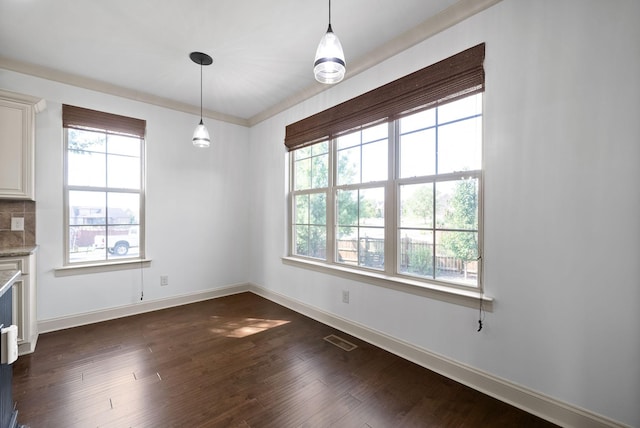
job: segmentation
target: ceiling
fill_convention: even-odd
[[[249,126],[328,88],[314,81],[312,68],[316,47],[328,25],[328,0],[188,0],[174,1],[142,0],[0,0],[0,67],[193,113],[199,114],[200,92],[200,67],[189,59],[189,52],[200,51],[213,56],[213,65],[203,68],[203,104],[206,116]],[[331,23],[343,46],[347,63],[347,78],[497,2],[491,0],[333,0],[331,7]]]

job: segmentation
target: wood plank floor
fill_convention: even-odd
[[[14,365],[14,396],[19,412],[19,422],[32,428],[65,427],[327,427],[548,427],[549,423],[253,294],[245,293],[199,303],[41,335],[35,353],[20,358]],[[331,333],[358,345],[355,350],[347,352],[324,340]]]

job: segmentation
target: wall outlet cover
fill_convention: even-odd
[[[22,217],[12,217],[11,220],[11,231],[24,231],[24,218]]]

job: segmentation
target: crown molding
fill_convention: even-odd
[[[182,112],[195,115],[200,117],[200,107],[157,96],[152,94],[134,90],[102,81],[64,72],[54,69],[18,61],[4,57],[0,57],[0,68],[73,86],[120,97]],[[248,127],[250,122],[246,119],[210,110],[204,109],[202,113],[204,117],[225,122]]]
[[[415,27],[352,62],[343,81],[355,76],[368,69],[429,38],[498,3],[503,0],[459,0],[454,4]],[[45,67],[13,60],[5,57],[0,57],[0,68],[99,92],[199,116],[201,111],[199,107],[101,81]],[[312,85],[278,103],[247,119],[205,109],[202,115],[208,118],[246,127],[251,127],[280,113],[332,87],[315,82]]]

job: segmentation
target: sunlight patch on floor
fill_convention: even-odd
[[[283,320],[275,320],[255,318],[240,318],[234,319],[214,317],[217,324],[209,330],[213,333],[223,335],[230,338],[242,338],[265,331],[269,329],[281,326],[289,323],[291,321]]]

